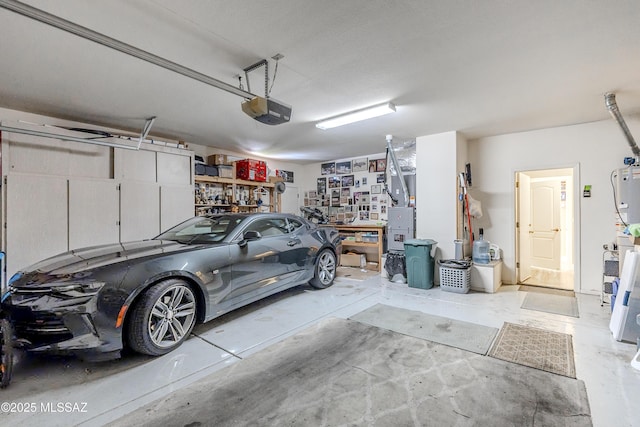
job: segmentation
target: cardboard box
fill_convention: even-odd
[[[207,158],[207,163],[210,165],[229,165],[227,155],[225,154],[212,154],[214,155],[209,155]]]
[[[378,266],[379,267],[377,262],[370,262],[370,261],[366,263],[366,269],[372,271],[377,271],[379,270]]]
[[[640,237],[637,237],[629,236],[630,241],[635,245],[640,245]]]
[[[340,265],[343,266],[355,267],[364,268],[367,264],[365,255],[361,254],[342,254],[340,258]]]

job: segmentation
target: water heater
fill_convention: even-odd
[[[616,198],[617,206],[621,219],[627,224],[631,224],[640,223],[640,167],[629,167],[616,170]]]

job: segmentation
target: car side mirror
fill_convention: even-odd
[[[261,239],[261,235],[258,231],[250,230],[243,233],[243,239],[237,244],[242,248],[246,247],[249,241],[253,241]]]

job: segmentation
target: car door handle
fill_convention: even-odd
[[[300,242],[295,240],[294,240],[287,242],[287,246],[294,246]]]

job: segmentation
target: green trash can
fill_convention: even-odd
[[[409,287],[425,289],[433,288],[434,266],[434,259],[431,255],[432,246],[438,243],[431,239],[410,239],[404,241],[406,263],[407,281]]]

